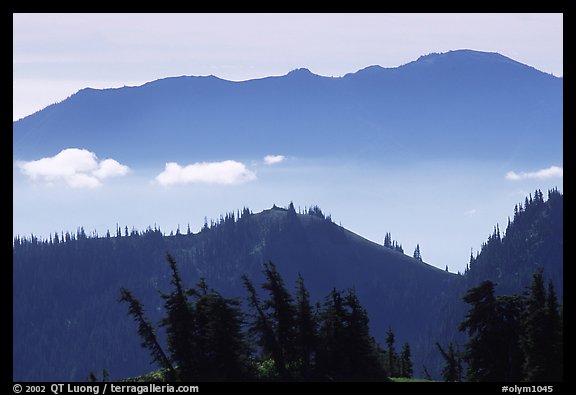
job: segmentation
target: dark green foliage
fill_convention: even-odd
[[[555,284],[559,299],[563,299],[563,218],[563,195],[555,189],[548,190],[548,200],[544,201],[543,193],[539,190],[534,191],[533,198],[515,206],[513,221],[509,221],[503,236],[498,226],[494,227],[493,231],[482,246],[480,252],[474,257],[471,253],[469,268],[466,278],[467,288],[476,286],[485,280],[497,281],[499,294],[513,294],[521,292],[531,282],[534,271],[539,268],[544,269],[548,277]]]
[[[550,281],[547,294],[544,284],[543,274],[541,270],[534,274],[533,281],[529,289],[529,295],[526,301],[526,308],[524,320],[524,329],[521,339],[521,343],[525,358],[523,367],[525,381],[561,381],[563,377],[562,354],[562,324],[560,318],[557,300],[553,285]]]
[[[454,346],[452,342],[450,342],[447,351],[441,347],[440,343],[436,342],[436,345],[442,356],[445,362],[444,369],[443,367],[442,374],[443,380],[449,382],[460,382],[462,379],[462,359],[459,352],[454,350]]]
[[[265,276],[265,281],[261,287],[269,293],[269,299],[265,301],[263,305],[268,314],[268,320],[275,334],[277,343],[281,356],[281,360],[277,360],[278,368],[282,371],[286,370],[285,361],[293,361],[296,356],[295,342],[296,334],[296,311],[292,297],[286,288],[281,276],[272,262],[266,262],[264,266],[263,272]]]
[[[328,380],[332,381],[368,379],[373,380],[387,380],[387,375],[379,359],[377,343],[369,334],[368,319],[366,311],[361,305],[354,291],[349,289],[344,295],[335,289],[327,297],[322,309],[317,314],[313,311],[308,292],[305,288],[303,278],[299,276],[296,285],[296,301],[294,302],[274,264],[269,262],[264,265],[263,271],[265,278],[262,288],[268,293],[269,299],[261,301],[251,281],[245,277],[244,283],[248,293],[248,303],[252,311],[253,322],[250,326],[250,331],[262,351],[261,355],[263,374],[267,379],[296,380]]]
[[[468,364],[467,377],[468,381],[519,381],[521,377],[521,354],[518,342],[520,331],[520,320],[522,312],[522,301],[520,297],[510,296],[496,298],[494,294],[494,284],[490,281],[485,281],[475,288],[469,290],[463,301],[472,305],[465,319],[461,324],[459,330],[467,332],[469,339],[464,354],[464,359]]]
[[[376,380],[386,380],[387,372],[380,361],[378,345],[369,333],[367,313],[361,306],[354,290],[348,290],[344,296],[338,290],[334,289],[326,298],[320,318],[320,339],[317,354],[317,370],[321,376],[330,380],[359,380],[363,379]]]
[[[301,366],[300,373],[303,378],[307,378],[311,376],[312,372],[312,368],[315,363],[316,353],[319,339],[318,338],[317,318],[310,303],[310,296],[308,291],[305,287],[303,277],[299,274],[297,279],[296,298],[296,348],[297,356],[301,362]]]
[[[166,329],[168,344],[168,348],[170,352],[172,361],[178,368],[181,379],[185,381],[192,379],[202,361],[197,358],[201,353],[196,352],[202,344],[195,344],[194,339],[196,338],[195,317],[194,311],[183,288],[181,278],[174,258],[168,254],[167,261],[171,270],[171,283],[173,286],[173,292],[169,294],[163,294],[162,297],[166,300],[164,305],[166,312],[166,316],[161,323]]]
[[[205,281],[201,280],[196,289],[185,290],[174,258],[168,254],[167,260],[171,270],[171,282],[173,289],[170,294],[163,294],[166,316],[161,320],[161,324],[166,330],[170,361],[158,343],[152,326],[143,316],[141,304],[125,289],[121,289],[122,301],[129,301],[129,313],[134,316],[139,324],[138,333],[143,341],[142,346],[149,349],[154,361],[169,372],[165,373],[168,380],[180,379],[184,381],[199,380],[220,380],[239,379],[245,376],[247,350],[243,338],[242,327],[243,323],[238,301],[224,298],[219,294],[209,290]],[[195,298],[191,302],[190,297]]]
[[[257,339],[257,344],[261,347],[265,359],[271,357],[281,378],[288,378],[288,363],[295,355],[295,312],[291,296],[284,286],[283,280],[273,264],[269,262],[264,265],[263,270],[266,280],[262,287],[270,294],[270,299],[260,302],[256,290],[250,280],[244,275],[244,283],[248,293],[248,303],[253,312],[254,321],[250,329]]]
[[[391,328],[389,328],[386,334],[387,354],[387,369],[391,377],[397,377],[399,374],[397,359],[398,359],[394,346],[395,342],[395,336]]]
[[[354,289],[349,289],[344,298],[344,305],[347,309],[344,331],[344,339],[345,343],[342,345],[345,357],[348,361],[349,368],[347,372],[342,372],[345,378],[356,379],[382,379],[386,378],[386,372],[383,366],[381,366],[378,356],[378,346],[373,337],[370,336],[368,315],[365,309],[361,306]]]
[[[320,336],[320,342],[317,357],[317,368],[319,373],[327,377],[332,378],[346,369],[344,362],[344,358],[343,351],[341,347],[345,338],[345,333],[344,329],[346,312],[345,312],[343,299],[339,291],[334,289],[325,299],[323,310],[320,317],[321,323],[319,332]]]
[[[267,318],[256,290],[254,286],[248,277],[244,275],[243,278],[244,285],[248,293],[248,305],[252,312],[252,317],[253,321],[249,327],[249,331],[252,336],[256,338],[256,345],[262,349],[262,355],[263,359],[267,359],[271,357],[274,362],[275,368],[280,370],[281,374],[285,375],[285,364],[282,352],[271,324]]]
[[[195,310],[197,325],[199,350],[195,351],[200,357],[196,378],[212,380],[236,380],[246,377],[248,349],[242,332],[243,316],[239,307],[239,301],[225,298],[213,291],[200,294],[195,303]]]
[[[159,343],[152,325],[146,318],[143,311],[143,307],[139,301],[127,290],[122,287],[120,291],[121,295],[119,301],[128,303],[128,313],[131,314],[138,325],[138,333],[142,341],[141,346],[149,350],[153,362],[157,363],[161,367],[173,372],[174,368]]]
[[[423,366],[424,378],[425,379],[431,381],[432,381],[432,378],[426,366]]]
[[[469,381],[561,381],[563,377],[562,349],[563,345],[563,333],[561,317],[553,285],[549,282],[548,293],[544,285],[543,274],[540,269],[533,276],[533,282],[525,295],[494,296],[494,283],[487,280],[478,287],[470,289],[464,299],[471,307],[466,318],[460,325],[460,330],[467,331],[469,338],[463,358],[468,364],[467,377]],[[450,352],[444,353],[438,344],[444,358],[448,361]]]
[[[562,311],[561,306],[559,306],[553,283],[550,280],[548,284],[547,307],[547,315],[546,326],[549,339],[550,349],[548,350],[547,367],[547,379],[551,381],[563,381],[563,322],[561,312]]]
[[[413,377],[413,365],[411,357],[411,351],[409,343],[405,342],[400,355],[400,377],[411,378]]]

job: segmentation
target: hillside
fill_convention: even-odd
[[[514,213],[502,235],[499,228],[495,227],[494,232],[483,245],[475,257],[471,257],[468,271],[466,275],[466,287],[477,286],[482,280],[490,280],[498,284],[498,291],[502,294],[513,294],[531,281],[532,275],[537,269],[542,268],[546,277],[554,282],[559,298],[563,300],[563,265],[559,264],[563,261],[563,195],[556,190],[549,191],[546,201],[541,191],[537,190],[514,208]]]
[[[81,228],[76,234],[53,235],[49,241],[17,238],[14,243],[13,277],[14,291],[14,380],[84,380],[90,371],[109,370],[112,378],[132,377],[151,370],[146,352],[141,349],[132,320],[127,317],[125,307],[117,303],[119,287],[128,287],[144,303],[148,315],[156,322],[161,315],[162,303],[156,292],[169,289],[165,252],[173,254],[179,264],[184,281],[191,286],[204,276],[210,286],[227,296],[245,298],[240,278],[244,272],[257,283],[261,282],[262,263],[271,260],[276,263],[289,288],[293,289],[298,272],[303,275],[313,300],[320,300],[333,288],[343,289],[354,287],[370,318],[371,331],[380,343],[384,343],[385,331],[391,326],[397,337],[397,345],[409,340],[412,346],[416,375],[424,364],[434,377],[438,377],[442,362],[434,345],[434,341],[463,343],[466,338],[456,330],[467,310],[461,299],[467,289],[486,279],[496,281],[498,294],[520,294],[530,282],[531,273],[543,267],[545,278],[553,280],[561,302],[563,293],[563,195],[553,189],[546,200],[539,190],[519,208],[505,231],[500,234],[497,228],[472,261],[471,268],[462,276],[451,274],[365,239],[334,223],[317,208],[304,213],[277,207],[253,215],[248,209],[228,214],[206,226],[199,232],[165,236],[160,229],[148,229],[143,232],[118,228],[114,236],[88,237]]]
[[[199,160],[214,160],[213,153],[217,151],[219,158],[254,159],[276,152],[301,157],[348,157],[393,162],[442,157],[494,159],[510,156],[510,147],[514,147],[514,161],[532,160],[535,147],[542,161],[556,161],[562,150],[562,117],[563,81],[496,53],[460,50],[439,54],[430,54],[397,68],[369,67],[338,78],[318,76],[305,69],[297,69],[283,76],[238,82],[225,81],[214,76],[203,77],[185,76],[161,79],[140,86],[101,90],[87,88],[58,103],[13,123],[14,160],[31,160],[53,155],[68,147],[85,148],[104,157],[112,157],[131,166],[145,164],[163,165],[166,161]]]
[[[276,263],[289,288],[293,289],[298,272],[303,275],[313,300],[319,300],[333,288],[343,289],[354,287],[370,318],[371,331],[382,344],[387,328],[393,328],[399,345],[408,340],[412,346],[416,375],[424,364],[434,377],[438,377],[442,363],[433,342],[466,341],[457,328],[467,310],[461,299],[467,289],[486,279],[496,281],[498,294],[520,294],[530,282],[531,273],[543,267],[545,278],[553,280],[561,301],[563,293],[563,194],[551,189],[546,200],[538,190],[515,209],[516,213],[504,233],[497,228],[472,261],[471,267],[463,276],[454,275],[367,240],[334,223],[316,207],[304,213],[277,207],[253,215],[247,208],[206,224],[200,232],[165,236],[160,229],[148,229],[143,232],[118,228],[114,235],[88,237],[82,228],[75,234],[54,235],[48,240],[17,238],[14,242],[13,258],[14,310],[14,380],[84,380],[89,372],[107,368],[113,379],[136,376],[151,370],[146,352],[141,349],[132,320],[127,317],[125,307],[117,303],[120,287],[127,287],[145,304],[148,314],[155,323],[161,315],[162,303],[156,292],[169,289],[165,255],[168,251],[177,259],[184,281],[191,286],[204,276],[210,286],[229,297],[246,297],[240,278],[244,273],[260,284],[262,263],[271,260]]]
[[[399,345],[407,340],[414,346],[414,358],[418,358],[418,349],[423,349],[422,331],[433,329],[435,315],[459,277],[369,241],[335,224],[318,209],[305,214],[299,214],[292,210],[274,207],[254,215],[246,209],[235,214],[229,214],[197,233],[164,236],[159,229],[149,229],[143,233],[118,229],[116,236],[88,237],[81,228],[76,235],[67,234],[55,236],[49,242],[32,239],[15,239],[14,248],[14,380],[84,380],[89,372],[108,368],[112,378],[131,377],[150,370],[146,352],[141,349],[132,322],[126,315],[125,307],[118,304],[119,287],[129,288],[142,301],[153,320],[159,319],[161,303],[156,291],[168,289],[168,268],[165,263],[165,252],[173,254],[179,264],[184,281],[193,285],[203,276],[210,286],[227,296],[246,297],[239,277],[245,273],[259,284],[261,264],[269,260],[274,261],[289,287],[293,289],[297,274],[302,273],[313,300],[320,300],[334,287],[341,289],[354,287],[363,306],[369,311],[371,331],[383,343],[386,329],[393,327]]]
[[[454,342],[463,345],[467,340],[464,334],[455,330],[465,317],[469,307],[462,300],[468,289],[478,286],[482,281],[489,280],[496,284],[496,295],[509,295],[522,294],[532,282],[533,274],[542,268],[545,282],[552,281],[561,304],[563,304],[563,274],[564,270],[563,259],[563,196],[557,189],[548,190],[547,200],[539,189],[526,197],[524,201],[517,204],[506,228],[501,231],[496,225],[492,233],[476,254],[471,256],[469,266],[459,282],[455,283],[445,304],[438,313],[436,328],[429,336],[445,343]],[[438,359],[437,352],[432,347],[424,358],[430,372],[437,375],[440,371],[442,361]]]

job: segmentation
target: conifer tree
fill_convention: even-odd
[[[285,361],[291,361],[296,357],[295,345],[296,330],[295,323],[295,315],[296,313],[292,297],[286,288],[281,276],[272,262],[266,262],[263,271],[266,280],[261,287],[268,291],[270,298],[264,302],[264,307],[268,312],[268,319],[274,329],[278,345]]]
[[[344,302],[341,293],[334,288],[326,297],[320,318],[321,320],[319,332],[319,347],[317,355],[317,365],[318,373],[323,377],[333,380],[339,376],[343,370],[343,365],[345,360],[345,356],[341,346],[345,340],[345,329],[344,325],[346,312],[345,313]]]
[[[238,300],[228,299],[213,291],[207,291],[206,283],[202,280],[198,287],[200,291],[195,302],[195,309],[196,321],[199,327],[197,343],[199,347],[201,362],[198,367],[197,377],[203,379],[239,379],[245,376],[246,357],[248,350],[244,342],[242,330],[243,321]]]
[[[193,308],[189,303],[187,294],[183,287],[182,281],[174,258],[169,254],[167,254],[167,261],[171,270],[171,283],[175,289],[169,294],[162,294],[162,297],[165,301],[166,317],[161,321],[161,325],[166,328],[168,347],[173,362],[178,368],[181,379],[187,381],[197,376],[199,367],[201,363],[202,345],[197,343],[197,327]]]
[[[387,369],[390,376],[395,378],[398,374],[397,361],[397,357],[394,346],[395,340],[395,336],[391,328],[389,328],[386,334],[387,353],[388,359],[387,363],[388,363]]]
[[[422,258],[419,245],[418,243],[415,249],[413,254],[413,258],[418,260],[421,261],[422,261]]]
[[[550,339],[550,347],[548,352],[547,365],[547,376],[548,380],[558,382],[563,381],[563,325],[555,289],[552,281],[549,281],[548,286],[547,303],[546,312],[548,316],[545,322]]]
[[[248,305],[252,311],[253,322],[250,327],[250,332],[256,339],[257,345],[262,348],[262,352],[265,358],[269,356],[274,360],[275,366],[278,372],[281,377],[286,377],[286,366],[284,357],[275,335],[273,327],[266,314],[253,284],[247,276],[243,274],[242,278],[244,286],[248,292]]]
[[[384,240],[384,247],[388,248],[392,248],[392,241],[390,232],[386,232]]]
[[[477,287],[469,290],[464,299],[471,307],[465,319],[460,325],[460,330],[467,332],[469,339],[464,352],[464,360],[468,363],[467,376],[468,381],[520,381],[521,374],[522,355],[518,341],[522,325],[523,299],[517,296],[505,296],[496,298],[494,294],[494,284],[490,281],[484,281]]]
[[[348,361],[346,365],[347,369],[342,374],[345,378],[354,379],[370,378],[371,379],[385,378],[387,375],[385,370],[380,364],[377,355],[376,343],[369,333],[369,319],[366,310],[362,307],[354,289],[349,289],[344,299],[344,304],[347,311],[345,322],[344,338],[345,342],[342,346],[345,355]]]
[[[444,381],[449,382],[460,382],[462,379],[462,363],[460,355],[455,350],[452,342],[449,343],[447,352],[444,350],[438,342],[435,343],[440,352],[445,362],[445,365],[442,371],[442,376]]]
[[[408,342],[405,342],[400,355],[400,377],[408,378],[412,378],[413,374],[413,364],[411,358],[411,351],[410,346]]]
[[[133,316],[138,325],[138,333],[142,340],[141,346],[149,350],[153,362],[157,363],[160,367],[168,370],[168,379],[175,379],[174,368],[159,343],[152,325],[146,317],[145,317],[142,304],[125,288],[121,288],[120,291],[121,296],[119,300],[121,302],[127,302],[129,306],[128,309],[129,314]]]
[[[315,356],[318,342],[317,333],[317,327],[316,318],[311,305],[309,293],[305,287],[303,277],[299,274],[297,279],[296,298],[296,342],[297,354],[301,364],[301,375],[305,378],[311,375],[312,366],[315,361]]]
[[[524,331],[521,340],[522,349],[524,353],[524,381],[559,381],[563,378],[562,353],[562,331],[557,301],[553,285],[550,282],[547,295],[544,284],[543,271],[539,270],[533,276],[533,281],[529,289],[529,293],[526,303],[526,315],[524,321]]]

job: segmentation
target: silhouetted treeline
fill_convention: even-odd
[[[167,352],[159,343],[155,330],[143,313],[142,304],[126,289],[122,287],[120,300],[129,304],[129,311],[138,325],[138,333],[142,340],[142,346],[148,350],[152,361],[165,371],[165,379],[187,381],[214,380],[348,381],[361,380],[387,381],[389,373],[404,377],[412,377],[410,346],[406,343],[399,356],[394,350],[394,334],[389,329],[386,350],[382,349],[370,334],[368,314],[359,301],[353,288],[343,292],[334,289],[325,298],[323,303],[312,303],[302,277],[298,278],[295,295],[291,295],[273,262],[263,264],[264,283],[260,294],[249,277],[243,276],[247,296],[248,314],[240,310],[240,300],[223,297],[201,280],[196,287],[186,288],[182,281],[174,258],[168,254],[167,259],[170,266],[172,291],[163,295],[165,314],[160,323],[167,333]]]
[[[550,189],[548,193],[548,199],[544,201],[544,194],[538,190],[526,197],[523,203],[519,203],[515,206],[513,219],[508,218],[508,223],[504,233],[496,224],[492,233],[475,256],[471,254],[469,265],[465,273],[468,287],[474,286],[485,280],[489,279],[498,283],[498,291],[502,294],[514,294],[531,282],[534,271],[539,268],[543,268],[547,277],[557,286],[557,292],[561,299],[563,295],[563,265],[558,265],[557,262],[563,262],[563,195],[556,189]]]
[[[463,300],[471,307],[458,329],[466,332],[469,338],[462,353],[450,342],[446,351],[436,343],[446,363],[442,373],[444,381],[461,381],[463,377],[463,363],[467,363],[466,380],[478,382],[563,382],[563,310],[558,301],[553,283],[549,281],[546,288],[542,270],[533,273],[533,282],[523,294],[495,296],[495,284],[490,281],[484,281],[477,287],[469,289]]]

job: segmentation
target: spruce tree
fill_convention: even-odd
[[[546,324],[550,339],[550,346],[547,355],[547,372],[548,380],[558,382],[563,381],[563,325],[556,293],[552,281],[549,281],[548,288],[546,313],[548,317],[547,316]]]
[[[467,377],[468,381],[519,381],[521,377],[521,366],[522,356],[518,342],[519,334],[521,330],[521,319],[523,308],[523,300],[516,296],[507,296],[496,298],[494,294],[494,284],[490,281],[483,281],[479,286],[469,290],[463,300],[472,306],[465,319],[460,325],[459,330],[467,332],[469,339],[464,352],[464,359],[468,364]]]
[[[153,327],[149,320],[145,317],[142,304],[125,288],[121,288],[120,291],[121,296],[119,301],[128,303],[128,313],[133,316],[138,325],[138,333],[142,340],[141,346],[149,350],[153,362],[157,363],[162,368],[167,369],[168,373],[167,378],[172,380],[176,378],[175,371],[171,362],[160,345],[157,338]]]
[[[345,340],[345,327],[344,323],[346,314],[344,306],[344,302],[340,292],[334,288],[326,297],[320,317],[319,340],[319,346],[317,354],[317,369],[320,377],[332,381],[339,378],[344,369],[345,355],[341,346]]]
[[[242,278],[244,286],[248,292],[248,305],[252,312],[252,323],[249,328],[251,335],[255,337],[257,345],[262,348],[262,353],[265,359],[270,357],[274,362],[275,367],[281,377],[287,377],[285,360],[283,354],[279,345],[271,322],[270,322],[253,284],[247,276],[243,274]]]
[[[524,381],[559,381],[563,378],[562,353],[562,344],[561,325],[558,310],[558,305],[553,285],[549,285],[549,291],[547,295],[544,284],[543,271],[539,270],[533,275],[533,279],[526,302],[526,313],[524,321],[524,330],[521,343],[524,354]]]
[[[316,318],[311,305],[309,293],[305,287],[303,278],[299,273],[296,287],[296,340],[297,356],[301,365],[300,373],[303,378],[310,377],[315,358],[318,341],[317,334],[317,327]]]
[[[413,374],[413,364],[411,358],[411,351],[410,346],[408,342],[406,342],[403,347],[400,356],[400,377],[408,378],[412,378]]]
[[[275,333],[279,349],[285,362],[293,361],[296,356],[295,344],[296,330],[296,326],[295,318],[296,312],[292,297],[286,288],[280,274],[272,262],[266,262],[264,266],[263,272],[265,276],[265,281],[261,287],[269,292],[269,299],[264,302],[264,309],[268,311],[268,319]]]
[[[187,381],[191,380],[198,375],[198,371],[201,361],[202,350],[203,344],[197,343],[198,335],[197,337],[198,326],[194,319],[196,319],[193,308],[189,302],[187,294],[183,287],[182,281],[174,258],[169,254],[167,254],[167,261],[171,270],[171,283],[175,289],[169,294],[162,294],[161,296],[165,301],[164,306],[166,310],[166,317],[161,321],[161,325],[166,328],[168,347],[173,362],[178,368],[182,380]]]
[[[370,335],[369,328],[369,319],[366,310],[362,307],[354,289],[349,289],[344,299],[344,304],[347,311],[345,322],[344,339],[342,346],[347,362],[347,369],[343,372],[343,376],[348,379],[369,379],[374,380],[387,378],[386,370],[381,366],[379,361],[376,342]]]
[[[246,360],[248,350],[244,341],[242,330],[243,323],[242,314],[239,307],[240,303],[236,300],[225,298],[215,291],[199,294],[195,303],[196,320],[202,326],[197,343],[202,346],[201,363],[198,367],[198,375],[199,379],[220,380],[234,380],[243,378],[246,374],[245,370]],[[203,285],[198,285],[201,290]]]
[[[394,346],[395,340],[395,336],[391,328],[389,328],[386,334],[387,354],[388,358],[387,365],[387,370],[390,376],[394,377],[398,376],[397,357]]]
[[[418,260],[421,261],[422,261],[422,258],[419,245],[418,243],[415,249],[413,254],[413,258]]]
[[[447,352],[444,350],[438,342],[435,343],[440,352],[445,362],[444,369],[443,367],[442,374],[443,380],[447,382],[460,382],[462,379],[462,367],[461,358],[459,354],[455,350],[452,342],[449,343]]]
[[[384,247],[388,248],[392,248],[392,241],[390,232],[388,232],[385,234],[384,243]]]

